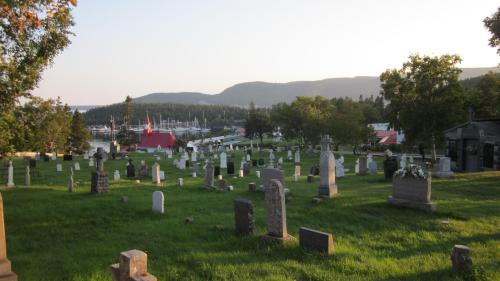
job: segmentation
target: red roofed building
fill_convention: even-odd
[[[395,131],[376,131],[376,137],[380,139],[378,143],[379,144],[388,145],[393,144],[397,144],[397,132]]]
[[[141,141],[137,148],[141,149],[145,149],[152,150],[157,149],[159,145],[162,149],[174,147],[173,146],[175,142],[176,138],[173,134],[166,132],[152,131],[148,132],[145,128],[141,137]]]

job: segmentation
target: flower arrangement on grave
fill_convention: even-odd
[[[427,176],[421,167],[415,164],[411,164],[398,170],[394,173],[394,177],[403,178],[427,179]]]

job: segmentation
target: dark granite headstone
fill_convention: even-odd
[[[383,163],[385,179],[392,179],[392,178],[394,174],[398,169],[398,162],[397,157],[393,156],[384,160]]]
[[[129,160],[129,165],[127,167],[127,177],[130,178],[134,178],[135,176],[135,167],[132,162],[132,160]]]
[[[258,158],[258,166],[264,166],[265,164],[264,159],[260,158],[259,160]]]
[[[303,227],[301,227],[299,231],[299,244],[301,248],[310,249],[329,254],[329,255],[334,253],[333,237],[332,234],[319,231]]]
[[[64,154],[63,157],[63,161],[71,161],[73,160],[73,156],[69,154]]]
[[[227,174],[230,175],[234,175],[235,170],[234,166],[234,162],[227,162]]]
[[[317,165],[313,165],[315,166],[312,166],[310,170],[310,174],[315,176],[319,176],[320,172],[319,166]]]
[[[251,156],[252,156],[252,152],[253,154],[252,149],[248,149],[246,153],[247,154]]]
[[[32,168],[36,168],[37,164],[37,163],[36,159],[29,159],[29,167]]]
[[[246,178],[247,177],[250,175],[250,164],[248,163],[244,163],[243,166],[243,174]]]
[[[251,200],[241,199],[233,199],[234,206],[235,220],[235,231],[237,235],[248,236],[254,234],[255,228],[254,205]]]
[[[252,161],[252,165],[253,167],[257,167],[258,165],[258,161],[254,159]]]
[[[220,166],[215,166],[214,169],[214,177],[218,177],[220,174]]]

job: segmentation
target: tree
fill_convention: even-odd
[[[412,142],[419,141],[432,143],[434,160],[436,158],[435,145],[443,140],[442,131],[455,125],[463,118],[463,88],[459,80],[460,69],[455,66],[461,61],[459,55],[445,55],[438,57],[411,55],[408,61],[404,63],[401,69],[388,70],[381,74],[382,89],[381,94],[389,103],[386,107],[386,114],[391,126],[398,130],[403,130],[408,141]]]
[[[89,141],[91,137],[90,133],[86,127],[85,123],[85,119],[83,115],[77,110],[73,114],[71,125],[71,130],[70,137],[72,148],[76,153],[80,154],[89,149],[90,147]]]
[[[133,110],[132,99],[130,96],[127,96],[124,102],[123,107],[123,124],[128,130],[131,121],[132,121],[134,109]]]
[[[500,56],[500,7],[499,7],[496,13],[489,17],[486,17],[483,21],[483,22],[492,35],[492,36],[489,40],[489,45],[492,47],[498,47],[497,52]]]
[[[138,134],[132,130],[127,129],[125,126],[122,126],[116,137],[117,140],[119,144],[129,146],[137,144],[141,141]]]
[[[262,146],[264,136],[268,133],[272,133],[273,128],[269,114],[263,110],[256,109],[255,104],[251,101],[247,120],[245,124],[245,136],[251,139],[255,138],[259,138]]]
[[[500,73],[489,72],[489,73],[481,77],[479,81],[476,86],[469,90],[468,102],[468,106],[470,106],[474,109],[476,117],[483,118],[500,118]]]
[[[12,109],[19,97],[30,97],[29,92],[36,86],[45,67],[51,63],[57,54],[63,50],[70,42],[69,37],[71,33],[69,29],[73,24],[71,13],[71,6],[76,6],[76,0],[26,0],[24,1],[3,1],[0,10],[0,91],[0,110]]]

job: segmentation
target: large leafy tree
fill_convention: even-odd
[[[77,0],[0,0],[0,110],[12,109],[19,97],[30,97],[30,92],[37,84],[45,67],[51,63],[57,54],[63,50],[70,42],[69,37],[71,35],[70,28],[73,24],[71,13],[71,7],[76,5]]]
[[[77,153],[82,153],[90,148],[89,142],[91,137],[89,131],[86,127],[84,115],[77,110],[73,114],[71,122],[71,129],[70,138],[72,149]]]
[[[262,145],[263,143],[263,139],[266,134],[272,133],[273,129],[270,116],[265,110],[259,109],[256,108],[254,103],[252,102],[249,109],[248,117],[245,123],[245,136],[251,139],[255,138],[259,138]]]
[[[491,72],[483,76],[482,76],[478,83],[471,89],[469,89],[468,102],[467,106],[471,106],[475,112],[475,116],[481,118],[500,118],[500,73]]]
[[[459,80],[460,69],[456,65],[462,60],[456,55],[445,55],[438,57],[411,55],[408,61],[404,63],[401,69],[388,70],[381,74],[382,89],[381,94],[388,102],[386,109],[386,116],[395,129],[404,131],[406,138],[409,142],[420,142],[431,143],[433,147],[433,155],[435,160],[435,145],[442,141],[443,136],[442,131],[455,125],[463,118],[463,96],[464,90]]]
[[[497,52],[500,56],[500,7],[499,7],[496,13],[495,13],[489,17],[485,18],[484,21],[483,21],[487,29],[491,32],[492,36],[489,40],[489,43],[491,47],[498,47]]]

